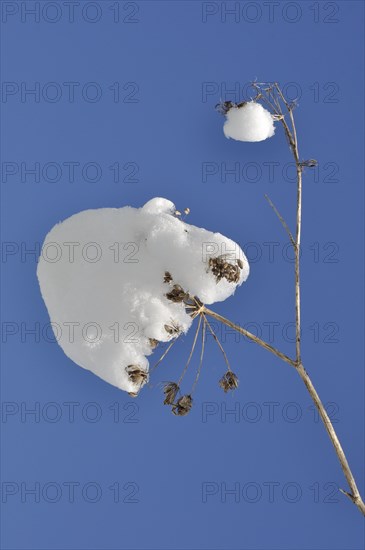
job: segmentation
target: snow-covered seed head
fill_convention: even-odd
[[[184,395],[178,399],[177,403],[172,405],[172,410],[173,414],[179,416],[183,416],[187,415],[190,411],[192,407],[193,400],[191,396],[192,395]]]
[[[214,258],[209,258],[209,267],[211,271],[215,276],[218,283],[221,279],[225,278],[228,282],[237,283],[240,279],[240,271],[243,267],[243,262],[239,259],[233,263],[229,262],[226,256],[222,255]]]
[[[239,382],[238,378],[236,374],[229,370],[224,375],[220,380],[219,383],[220,386],[224,391],[226,394],[229,390],[233,390],[237,388],[238,388]]]
[[[226,120],[223,129],[224,133],[227,138],[231,138],[235,140],[249,142],[259,142],[273,136],[275,132],[274,121],[273,117],[269,111],[264,108],[261,104],[253,101],[237,105],[233,105],[225,112]]]
[[[104,208],[82,211],[55,225],[45,239],[43,247],[56,243],[79,242],[83,246],[95,242],[102,253],[98,262],[85,261],[83,254],[75,255],[75,261],[69,261],[69,255],[64,253],[58,262],[47,261],[44,254],[40,255],[37,272],[40,288],[53,326],[61,326],[70,319],[78,319],[83,327],[92,319],[101,327],[100,338],[93,341],[85,341],[82,331],[75,331],[75,339],[70,340],[64,331],[57,340],[67,356],[81,367],[90,371],[102,379],[128,393],[137,394],[142,384],[146,381],[152,354],[156,341],[173,343],[190,329],[194,320],[203,310],[202,303],[209,305],[227,299],[248,278],[249,266],[244,253],[237,244],[223,235],[187,223],[175,215],[176,207],[170,200],[156,197],[142,207]],[[113,243],[119,242],[122,234],[124,242],[135,243],[139,261],[128,262],[116,261],[115,255],[110,253]],[[235,256],[227,262],[236,266],[217,271],[213,276],[208,264],[210,257],[217,256],[227,250],[235,250]],[[110,338],[110,326],[115,323],[126,331],[130,325],[137,326],[142,337],[134,339]],[[235,258],[240,258],[244,264],[238,281],[235,269],[240,268]],[[226,276],[237,284],[222,279],[217,285],[217,278]],[[181,211],[186,216],[187,209]]]
[[[169,382],[165,384],[164,388],[164,392],[165,396],[164,403],[166,405],[173,405],[180,388],[179,387],[176,383],[172,382]]]
[[[149,338],[149,342],[152,350],[153,350],[158,346],[159,342],[158,340],[153,338]]]
[[[181,286],[177,284],[174,284],[172,290],[166,294],[167,299],[173,301],[171,302],[180,303],[189,298],[189,294],[185,292]]]
[[[145,385],[148,380],[148,373],[139,366],[137,365],[130,365],[126,367],[126,371],[128,375],[129,380],[136,386],[136,392],[128,392],[132,397],[136,397],[138,394],[141,388]]]

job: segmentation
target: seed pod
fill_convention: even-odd
[[[179,416],[183,416],[187,415],[190,411],[191,410],[193,401],[191,395],[184,395],[178,399],[177,403],[172,406],[172,410],[173,414]]]
[[[176,284],[175,284],[170,292],[167,293],[166,296],[167,299],[176,303],[180,303],[189,298],[189,294],[184,291],[180,285]]]
[[[217,283],[224,278],[229,282],[238,283],[240,278],[240,270],[239,265],[230,263],[225,259],[221,256],[217,256],[219,257],[209,259],[209,268],[213,274],[216,278]],[[239,260],[241,263],[243,268],[242,260]]]
[[[220,386],[224,391],[226,394],[229,390],[233,390],[237,388],[239,384],[238,376],[231,371],[227,371],[221,379],[220,378],[219,384]]]
[[[176,396],[179,391],[179,387],[176,383],[172,382],[169,382],[165,384],[164,388],[164,392],[165,396],[164,403],[166,405],[173,405],[176,398]]]
[[[128,375],[129,380],[136,386],[136,392],[130,392],[131,397],[136,397],[142,387],[148,380],[148,373],[144,370],[138,365],[130,365],[126,367],[126,371]]]

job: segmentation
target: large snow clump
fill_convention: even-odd
[[[147,359],[159,342],[168,342],[189,329],[192,319],[184,303],[194,297],[207,304],[224,300],[234,293],[236,287],[246,280],[250,271],[247,259],[238,245],[224,236],[188,224],[177,216],[173,202],[156,197],[139,209],[127,207],[117,209],[107,208],[83,211],[54,226],[46,237],[39,260],[37,273],[42,295],[47,307],[56,339],[66,355],[79,365],[119,388],[135,395],[148,378],[149,363]]]
[[[254,142],[262,141],[274,135],[275,129],[272,116],[269,111],[265,109],[262,105],[253,101],[233,106],[226,112],[226,120],[223,129],[225,136],[239,141]]]

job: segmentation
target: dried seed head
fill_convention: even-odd
[[[238,387],[239,383],[238,377],[231,371],[227,371],[221,379],[220,378],[219,384],[220,386],[224,391],[226,394],[229,390],[233,390]]]
[[[175,212],[175,216],[180,217],[181,216],[181,212],[177,210]]]
[[[236,106],[236,104],[230,101],[223,102],[221,101],[220,103],[216,104],[215,108],[217,111],[218,112],[223,115],[226,115],[231,108]]]
[[[168,334],[173,335],[179,334],[181,331],[181,327],[177,324],[172,321],[173,322],[169,325],[166,324],[165,323],[164,328]]]
[[[209,259],[209,268],[210,270],[216,278],[217,283],[224,278],[229,282],[238,283],[240,278],[240,269],[242,269],[238,263],[233,264],[229,262],[221,256]],[[243,261],[239,260],[241,263]]]
[[[158,346],[159,342],[157,339],[149,338],[149,342],[152,349],[153,350]]]
[[[193,401],[191,395],[184,395],[178,399],[177,403],[172,405],[172,411],[174,415],[183,416],[187,415],[190,411],[192,406]]]
[[[184,209],[185,216],[186,214],[187,216],[190,212],[190,208],[188,207]]]
[[[165,395],[164,404],[167,405],[173,405],[176,398],[176,396],[179,391],[179,387],[176,383],[172,382],[167,382],[169,383],[166,383],[163,390]]]
[[[221,102],[216,105],[215,108],[220,114],[225,115],[228,113],[231,108],[240,108],[246,105],[247,102],[243,101],[237,104],[231,101],[224,101],[226,102]]]
[[[165,270],[164,279],[164,283],[169,283],[173,280],[171,275],[170,272],[166,271]]]
[[[172,290],[166,294],[167,299],[176,303],[180,303],[189,298],[189,294],[185,292],[181,286],[177,284],[174,284]]]
[[[131,397],[136,397],[143,385],[147,383],[148,379],[148,373],[144,370],[138,365],[130,365],[126,367],[126,371],[128,375],[129,380],[136,386],[136,392],[130,392]]]

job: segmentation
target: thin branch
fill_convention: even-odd
[[[198,382],[202,367],[203,363],[204,354],[205,348],[206,325],[206,320],[204,316],[204,320],[202,332],[202,346],[201,350],[200,361],[195,380],[192,387],[191,394],[193,393]],[[200,319],[201,320],[202,316]]]
[[[215,312],[209,309],[204,306],[203,310],[204,314],[208,315],[235,330],[239,332],[265,349],[269,351],[284,361],[292,366],[296,367],[296,361],[292,359],[269,344],[263,340],[236,324],[227,319]]]
[[[283,360],[295,367],[296,370],[304,383],[313,402],[318,411],[332,443],[347,481],[351,490],[351,493],[341,490],[354,503],[365,517],[365,505],[362,499],[358,488],[342,447],[338,437],[322,402],[308,374],[301,363],[298,364],[282,353],[265,342],[248,332],[244,329],[218,314],[204,307],[204,314],[212,317],[247,337]]]
[[[215,333],[208,320],[205,314],[204,317],[206,323],[214,339],[218,345],[224,357],[225,361],[227,365],[228,370],[231,371],[231,370],[227,355],[226,354],[223,347]]]
[[[150,374],[153,372],[166,356],[172,347],[176,342],[178,339],[180,335],[180,333],[169,345],[158,361],[156,363],[150,370]]]
[[[312,382],[308,374],[302,364],[298,364],[296,369],[305,385],[320,415],[329,436],[334,447],[342,468],[343,472],[351,490],[351,493],[341,490],[356,505],[363,515],[365,515],[365,505],[362,499],[355,480],[338,437],[336,433],[329,417],[317,392],[314,387]]]
[[[265,197],[269,204],[272,208],[282,224],[289,237],[290,241],[294,248],[296,247],[296,244],[293,236],[287,224],[284,219],[280,214],[276,207],[267,194],[265,194]]]
[[[284,117],[281,121],[284,127],[285,132],[289,135],[291,140],[290,143],[296,166],[297,176],[297,191],[296,214],[296,234],[294,250],[295,250],[295,264],[294,268],[295,280],[295,306],[296,328],[296,358],[297,364],[301,364],[301,324],[300,291],[300,255],[302,206],[302,167],[299,160],[298,143],[296,129],[293,112],[291,107],[286,100],[278,84],[275,82],[275,86],[289,113],[292,127],[292,133],[290,132]]]
[[[202,318],[200,315],[198,324],[193,343],[187,362],[183,370],[177,385],[180,386],[181,383],[190,363],[196,344],[200,328],[202,320]]]

